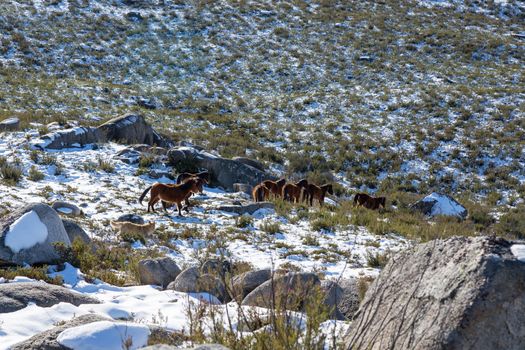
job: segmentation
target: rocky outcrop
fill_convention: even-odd
[[[170,164],[181,171],[188,171],[182,168],[181,164],[191,166],[188,170],[201,169],[205,169],[209,171],[211,176],[211,185],[223,187],[225,190],[234,191],[234,183],[245,183],[254,186],[264,180],[269,179],[276,178],[258,169],[239,161],[224,158],[213,155],[207,152],[201,151],[191,147],[179,147],[171,149],[168,153],[168,159]]]
[[[213,274],[219,276],[227,276],[225,275],[232,272],[232,267],[230,262],[226,260],[213,259],[209,259],[204,262],[201,267],[201,273],[208,273]]]
[[[338,283],[334,281],[328,280],[322,280],[321,283],[321,291],[324,296],[323,304],[327,307],[329,314],[329,318],[332,319],[344,320],[345,316],[340,312],[339,305],[344,295],[344,291]]]
[[[135,214],[124,214],[120,216],[114,221],[126,222],[124,221],[126,221],[138,224],[145,224],[145,220],[140,216]]]
[[[346,345],[348,349],[498,349],[522,349],[525,341],[525,262],[512,253],[520,250],[513,248],[511,243],[500,238],[480,237],[471,238],[457,237],[444,240],[435,240],[394,255],[368,290],[349,333],[346,338]]]
[[[146,259],[139,261],[138,266],[139,279],[142,284],[148,284],[159,285],[164,288],[180,274],[181,270],[177,265],[174,260],[168,257],[162,257],[164,258]]]
[[[54,132],[43,136],[39,139],[32,141],[32,146],[38,149],[53,149],[76,148],[80,148],[86,145],[105,141],[103,133],[97,127],[74,127],[76,128],[67,129]]]
[[[300,311],[304,310],[305,303],[309,302],[310,298],[315,296],[316,289],[320,288],[320,281],[317,275],[313,273],[299,272],[291,272],[284,275],[278,276],[268,280],[256,288],[243,299],[242,305],[256,306],[268,308],[283,308],[289,310]]]
[[[233,160],[247,165],[248,165],[262,171],[265,171],[263,164],[256,160],[250,158],[242,157],[235,157],[231,159]]]
[[[240,192],[245,193],[249,195],[251,195],[253,188],[254,187],[248,184],[238,183],[234,183],[233,186],[233,191],[236,192]]]
[[[240,215],[248,214],[252,214],[260,209],[274,209],[275,207],[273,203],[269,202],[259,202],[255,203],[251,203],[243,205],[222,205],[216,208],[218,210],[227,212],[236,213]]]
[[[102,132],[106,140],[130,144],[141,144],[154,145],[162,147],[167,147],[171,146],[171,143],[158,134],[145,120],[141,115],[128,114],[110,120],[98,127],[98,130]]]
[[[0,259],[17,264],[56,263],[61,259],[55,249],[54,244],[61,243],[67,246],[72,245],[62,222],[56,211],[47,205],[38,203],[39,204],[29,204],[0,219]]]
[[[12,118],[8,118],[1,121],[0,122],[0,132],[5,131],[15,131],[19,129],[20,127],[20,121],[18,118],[14,117]]]
[[[69,348],[62,345],[57,342],[57,338],[64,330],[75,327],[95,322],[106,321],[110,319],[97,314],[85,314],[72,319],[59,326],[50,329],[35,335],[32,337],[20,343],[14,345],[9,349],[14,350],[32,350],[36,349],[45,350],[69,350]]]
[[[419,212],[428,217],[432,217],[440,215],[449,216],[453,216],[464,220],[467,217],[468,213],[467,209],[449,195],[434,192],[412,204],[410,207],[413,211]]]
[[[98,304],[99,301],[88,296],[75,292],[63,287],[42,282],[23,282],[19,283],[8,283],[0,284],[0,313],[7,313],[16,311],[26,307],[29,302],[35,303],[37,305],[43,307],[49,307],[62,302],[69,303],[77,306],[81,304]]]

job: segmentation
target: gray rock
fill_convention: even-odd
[[[180,274],[181,270],[177,265],[174,260],[168,257],[162,257],[164,258],[146,259],[139,261],[138,265],[139,279],[142,284],[150,284],[159,285],[164,288]]]
[[[0,122],[0,132],[5,131],[15,131],[19,129],[20,125],[20,121],[18,118],[14,117],[13,118],[9,118],[5,119]]]
[[[85,244],[90,245],[92,244],[91,238],[89,236],[77,223],[71,220],[65,219],[63,219],[62,222],[69,238],[71,242],[72,243],[73,243],[75,239],[79,239],[85,243]]]
[[[98,314],[86,314],[74,318],[61,325],[37,334],[30,338],[20,343],[14,345],[9,349],[14,350],[32,350],[36,349],[43,350],[69,350],[69,348],[62,345],[57,342],[57,338],[64,330],[82,325],[100,321],[111,320]]]
[[[235,157],[231,159],[233,160],[247,165],[248,165],[262,171],[265,171],[264,165],[260,162],[259,161],[244,157]]]
[[[242,305],[256,306],[270,308],[278,307],[296,311],[303,311],[305,305],[311,297],[315,297],[315,290],[320,287],[320,281],[316,274],[301,272],[291,272],[284,275],[275,277],[265,282],[256,288],[243,299]],[[276,304],[274,306],[274,299]]]
[[[208,273],[217,275],[224,276],[228,273],[232,273],[232,268],[230,262],[226,260],[220,261],[222,260],[216,259],[210,259],[205,261],[201,267],[201,273]]]
[[[157,179],[164,177],[169,178],[167,179],[175,180],[175,177],[172,172],[168,171],[155,169],[151,169],[148,173],[148,175],[150,178]]]
[[[145,224],[145,220],[140,216],[135,214],[124,214],[117,218],[115,221],[118,221],[122,222],[126,221],[138,224]]]
[[[70,216],[79,216],[83,214],[82,210],[79,207],[74,204],[62,201],[57,201],[52,204],[52,208],[56,210],[58,213]]]
[[[242,192],[251,195],[253,188],[254,187],[248,184],[238,183],[234,183],[233,186],[233,191],[236,192]]]
[[[191,164],[193,168],[201,169],[205,169],[209,171],[211,176],[211,186],[219,186],[229,191],[233,191],[233,183],[245,183],[254,186],[264,180],[275,178],[263,171],[235,160],[218,157],[207,152],[202,151],[189,147],[178,147],[171,149],[168,153],[168,160],[171,166],[177,167],[180,162],[184,162],[187,164]]]
[[[255,203],[252,203],[244,205],[223,205],[216,208],[218,210],[228,212],[236,213],[240,215],[248,214],[252,214],[260,209],[274,209],[275,207],[273,203],[269,202],[259,202]]]
[[[368,290],[350,332],[346,337],[346,346],[350,349],[474,349],[480,350],[497,349],[523,349],[525,342],[525,268],[525,262],[518,260],[511,250],[512,244],[504,239],[488,237],[456,237],[445,240],[435,240],[394,255]]]
[[[229,350],[229,348],[219,344],[201,344],[191,348],[181,348],[163,344],[158,344],[154,345],[151,345],[140,349],[143,350]]]
[[[93,298],[60,286],[49,284],[42,282],[22,282],[18,283],[8,283],[0,284],[0,313],[7,313],[16,311],[26,307],[30,301],[41,307],[49,307],[62,302],[70,303],[77,306],[81,304],[99,304],[98,300]]]
[[[218,278],[210,274],[201,274],[197,267],[190,267],[181,272],[173,282],[168,285],[167,289],[171,289],[176,291],[190,293],[195,293],[206,292],[215,296],[222,302],[230,301],[223,282]]]
[[[53,149],[76,148],[84,147],[86,145],[105,141],[101,132],[96,127],[77,127],[69,129],[63,130],[50,133],[43,136],[39,139],[32,142],[33,147],[44,150],[45,149]]]
[[[115,118],[99,126],[98,130],[102,132],[107,140],[118,142],[123,142],[129,144],[143,144],[160,146],[162,147],[171,146],[171,143],[158,134],[145,120],[141,115],[128,114],[123,116]]]
[[[434,192],[412,204],[410,207],[411,210],[419,212],[429,217],[433,217],[439,215],[454,216],[460,219],[464,219],[467,217],[468,213],[467,209],[450,196],[445,194]]]
[[[233,277],[232,280],[232,291],[234,295],[234,298],[242,300],[252,291],[263,283],[270,279],[272,274],[270,269],[263,269],[259,270],[249,271],[244,273]]]
[[[339,298],[337,302],[337,307],[339,311],[344,317],[348,319],[352,319],[359,308],[360,302],[358,286],[358,283],[356,279],[343,279],[339,281],[339,285],[342,290],[342,294]]]
[[[60,258],[53,244],[58,243],[62,243],[69,247],[71,243],[61,219],[55,210],[45,204],[36,203],[38,204],[29,204],[0,219],[0,259],[6,261],[18,264],[53,263],[59,262]],[[22,216],[32,211],[35,212],[42,223],[46,226],[48,234],[46,239],[41,243],[37,243],[31,247],[14,252],[6,245],[5,241],[11,225]]]
[[[324,295],[324,303],[328,308],[329,314],[329,318],[333,319],[344,320],[345,318],[338,307],[344,294],[344,292],[340,285],[337,282],[329,280],[322,280],[321,283],[321,290]]]

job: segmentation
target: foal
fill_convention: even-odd
[[[148,213],[150,209],[155,213],[154,205],[160,200],[167,202],[176,203],[177,205],[179,215],[182,216],[182,202],[186,200],[193,193],[197,193],[202,192],[202,181],[198,178],[191,178],[181,184],[173,184],[169,185],[160,183],[156,183],[145,190],[139,198],[139,201],[142,205],[142,201],[147,193],[151,190],[150,199],[148,203]]]
[[[362,206],[368,209],[375,210],[379,209],[381,206],[384,210],[385,209],[386,199],[386,197],[373,197],[365,193],[357,193],[354,197],[354,206]]]
[[[270,190],[262,183],[255,186],[252,191],[252,197],[254,201],[255,202],[259,202],[263,201],[268,200],[270,194]]]
[[[306,179],[303,179],[298,182],[294,184],[291,183],[285,184],[282,190],[282,195],[283,199],[292,202],[297,203],[300,201],[303,190],[307,187],[308,183]]]
[[[308,184],[306,188],[305,189],[305,198],[308,203],[308,201],[310,202],[310,206],[313,206],[313,202],[314,198],[318,200],[319,200],[320,206],[323,206],[326,193],[333,195],[333,191],[332,184],[327,184],[320,186],[318,186],[314,184]]]

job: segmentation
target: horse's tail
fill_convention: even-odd
[[[153,186],[149,186],[149,187],[145,189],[141,196],[139,198],[139,202],[142,206],[142,202],[147,193],[149,192],[152,187]]]

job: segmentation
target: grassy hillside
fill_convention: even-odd
[[[320,181],[337,179],[345,185],[337,191],[367,189],[384,193],[406,192],[421,193],[434,189],[484,201],[489,205],[518,205],[525,192],[525,79],[523,75],[525,22],[523,2],[404,1],[360,2],[332,1],[305,2],[301,1],[153,1],[51,0],[45,1],[4,1],[0,6],[1,47],[0,52],[0,117],[18,115],[26,122],[77,119],[94,124],[127,111],[139,111],[160,129],[178,140],[190,140],[228,156],[247,155],[267,162],[274,170]]]

